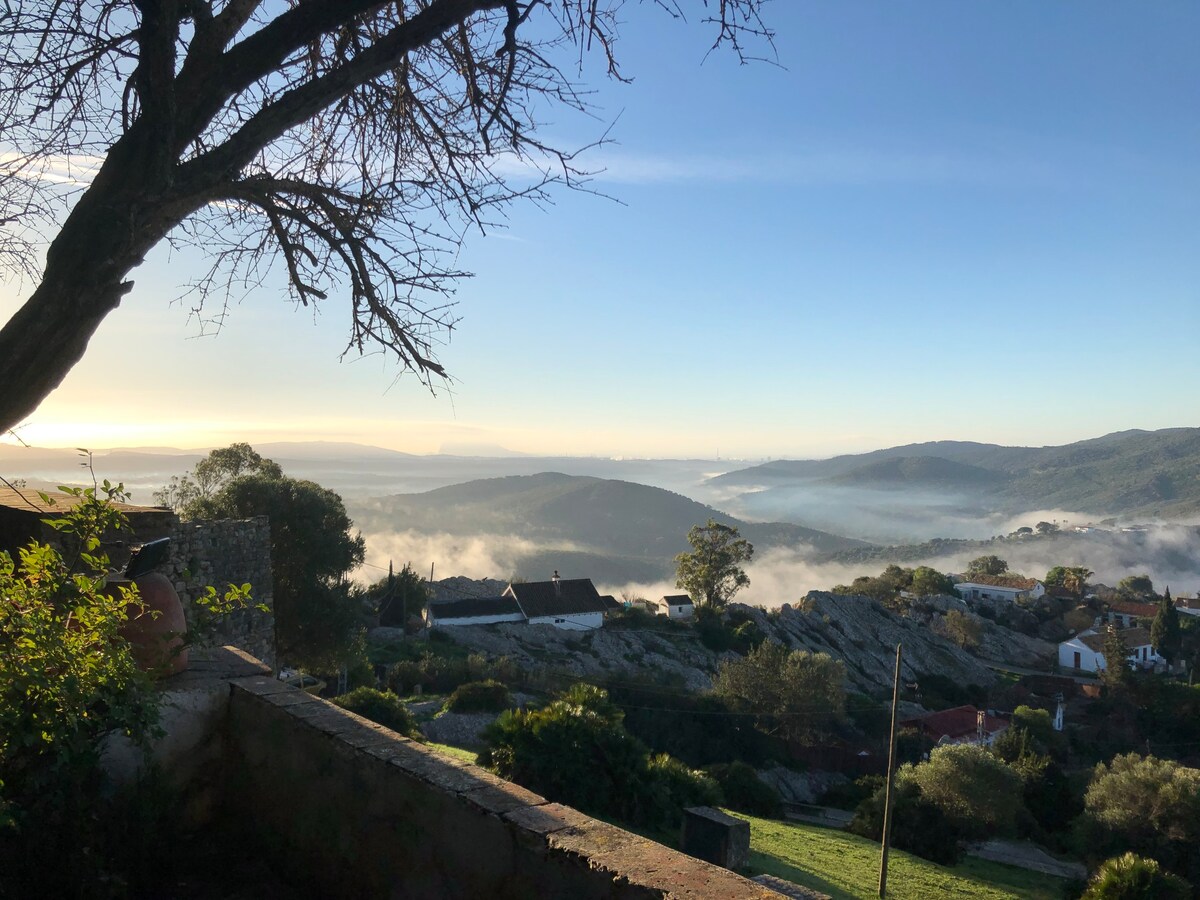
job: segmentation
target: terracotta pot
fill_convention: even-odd
[[[144,610],[131,606],[129,619],[121,630],[121,635],[130,642],[134,658],[142,669],[164,677],[183,671],[188,665],[188,651],[183,646],[183,635],[188,628],[181,601],[171,581],[160,573],[151,573],[134,579],[132,583],[137,587]],[[130,581],[122,579],[109,579],[108,589],[114,593],[122,586],[129,587]]]

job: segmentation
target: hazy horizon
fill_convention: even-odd
[[[346,357],[349,300],[337,290],[315,307],[298,309],[284,297],[279,267],[255,290],[230,293],[221,323],[198,321],[181,292],[207,268],[199,251],[159,245],[130,276],[134,287],[99,328],[82,360],[19,431],[33,445],[219,447],[238,440],[349,440],[414,453],[495,448],[538,455],[709,459],[818,458],[946,437],[1007,445],[1056,445],[1120,430],[1174,426],[1200,390],[1193,338],[1200,330],[1195,202],[1200,184],[1200,119],[1194,109],[1200,4],[990,5],[932,1],[923,5],[769,4],[780,65],[740,65],[730,53],[705,56],[713,35],[699,22],[673,23],[647,6],[630,5],[620,45],[627,85],[583,73],[598,118],[562,116],[546,133],[560,144],[584,146],[605,134],[610,142],[580,156],[598,194],[556,191],[551,208],[516,204],[499,228],[469,235],[455,266],[475,275],[457,284],[457,325],[437,351],[454,380],[433,394],[376,355]],[[0,283],[0,322],[15,312],[32,285]]]

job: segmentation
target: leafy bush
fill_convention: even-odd
[[[721,805],[724,800],[722,790],[715,780],[703,771],[691,769],[685,764],[667,754],[656,754],[649,758],[649,769],[651,777],[663,794],[663,805],[668,807],[715,806]]]
[[[886,785],[883,777],[878,775],[865,775],[851,782],[845,783],[839,783],[832,786],[822,795],[819,801],[821,805],[846,810],[856,810],[866,800],[874,795],[882,787]]]
[[[962,835],[955,823],[934,803],[923,797],[920,786],[914,782],[898,780],[893,787],[892,830],[891,841],[893,846],[943,865],[952,865],[958,862],[962,854],[960,843]],[[861,803],[848,829],[852,833],[877,841],[882,837],[886,786],[880,786],[873,795]]]
[[[707,607],[698,607],[695,612],[693,621],[696,632],[704,646],[715,652],[723,652],[729,650],[745,655],[757,647],[765,640],[765,636],[754,621],[746,613],[736,610],[726,614]]]
[[[127,842],[151,842],[162,829],[147,817],[131,818],[124,811],[146,804],[151,795],[148,781],[115,797],[100,768],[101,742],[107,735],[122,734],[144,751],[157,734],[158,697],[122,629],[145,612],[135,589],[106,587],[109,562],[100,541],[127,529],[126,519],[113,503],[127,499],[122,486],[105,482],[90,489],[59,488],[74,501],[62,514],[42,521],[58,532],[62,549],[35,542],[19,550],[17,560],[0,551],[0,880],[0,896],[11,886],[13,896],[83,896],[102,884],[139,882],[141,874],[126,867],[135,861],[120,849]],[[246,605],[249,585],[219,595],[211,588],[197,600],[192,617],[208,621]],[[196,637],[190,630],[184,643]]]
[[[459,655],[445,651],[446,644],[435,644],[436,652],[431,648],[427,649],[416,659],[404,659],[394,664],[388,671],[386,681],[387,687],[398,695],[407,696],[415,693],[418,686],[424,691],[436,693],[450,693],[462,684],[490,679],[511,685],[522,683],[526,675],[511,658],[505,657],[489,660],[481,654]],[[459,645],[450,645],[457,650]]]
[[[898,780],[915,782],[920,786],[923,799],[935,804],[968,839],[982,839],[1015,834],[1017,816],[1022,807],[1022,782],[1020,776],[1009,766],[986,749],[975,745],[947,745],[934,748],[928,762],[903,766],[897,774]]]
[[[734,762],[710,766],[705,769],[706,774],[713,779],[720,788],[727,807],[750,814],[771,818],[782,818],[782,806],[780,798],[775,789],[761,780],[754,769],[742,762]]]
[[[1080,900],[1189,900],[1192,894],[1190,885],[1183,879],[1163,871],[1157,861],[1140,857],[1129,851],[1121,856],[1107,860],[1097,869]]]
[[[545,796],[595,815],[610,816],[632,825],[657,828],[678,826],[682,807],[691,797],[708,795],[708,788],[696,776],[683,774],[685,767],[660,760],[652,765],[646,747],[623,728],[621,711],[602,689],[586,684],[576,684],[541,710],[507,710],[483,733],[487,746],[479,759],[501,775]]]
[[[332,702],[343,708],[403,735],[413,737],[418,735],[418,731],[410,711],[395,694],[368,687],[360,687],[337,698]]]
[[[49,545],[34,543],[20,550],[16,563],[7,552],[0,552],[0,826],[8,824],[0,838],[0,870],[21,884],[23,869],[46,868],[45,891],[67,890],[61,881],[72,868],[82,884],[103,874],[96,869],[104,864],[85,849],[101,832],[102,776],[99,768],[100,738],[111,732],[122,732],[145,748],[155,731],[158,706],[147,675],[140,671],[121,628],[140,611],[136,591],[106,591],[107,557],[100,548],[100,535],[122,528],[125,520],[109,501],[125,499],[121,489],[105,483],[103,497],[92,489],[76,493],[79,503],[63,517],[44,520],[62,534],[71,558]]]
[[[711,694],[698,695],[681,691],[664,691],[660,685],[648,682],[641,686],[624,679],[607,687],[611,698],[625,709],[624,724],[628,731],[643,741],[655,752],[667,753],[695,767],[738,760],[754,765],[761,765],[785,752],[779,741],[757,730],[749,717],[728,714],[733,710],[722,698]]]
[[[922,705],[931,710],[941,710],[969,704],[981,707],[986,705],[988,692],[976,684],[964,685],[946,676],[938,674],[925,674],[918,677],[919,698]]]
[[[500,712],[511,707],[514,699],[506,686],[494,680],[486,680],[466,683],[457,687],[444,704],[444,709],[450,712],[463,713],[486,712]]]
[[[1117,756],[1108,764],[1098,764],[1085,796],[1085,812],[1077,826],[1077,837],[1081,850],[1090,858],[1130,851],[1156,859],[1166,868],[1196,883],[1200,881],[1200,856],[1195,849],[1200,839],[1200,770],[1184,767],[1175,762],[1131,753]]]

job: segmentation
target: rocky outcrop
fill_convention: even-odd
[[[996,678],[983,660],[1044,670],[1055,651],[1053,645],[1020,634],[968,613],[980,623],[978,658],[943,636],[940,620],[956,601],[951,598],[936,598],[901,615],[866,597],[810,592],[799,605],[768,611],[735,603],[729,612],[752,620],[764,635],[789,647],[827,653],[844,662],[849,689],[871,694],[890,693],[897,642],[904,645],[902,677],[911,682],[925,675],[941,675],[961,685],[989,686]],[[446,631],[461,643],[488,656],[509,656],[523,666],[594,679],[625,678],[665,680],[694,691],[707,690],[722,659],[731,656],[706,649],[691,628],[664,621],[647,630],[606,628],[584,632],[515,623],[485,626],[462,626]]]
[[[980,626],[980,635],[977,644],[971,648],[973,654],[983,660],[996,663],[1048,671],[1057,660],[1057,645],[1048,641],[1030,636],[967,610],[963,602],[957,598],[945,596],[922,597],[908,613],[909,617],[938,629],[940,620],[951,610],[958,610]],[[1033,619],[1036,630],[1036,617],[1029,613],[1025,613]]]
[[[735,609],[753,619],[765,635],[790,647],[828,654],[844,662],[849,688],[872,694],[891,689],[897,644],[903,644],[902,679],[910,682],[931,674],[943,675],[959,684],[989,686],[995,679],[994,674],[980,661],[930,628],[927,622],[894,613],[868,597],[813,591],[798,604],[769,612],[757,608],[735,605]]]
[[[849,783],[850,779],[845,774],[823,771],[797,772],[782,766],[775,767],[757,772],[759,779],[774,789],[778,794],[782,802],[789,804],[813,805],[818,803],[825,793],[836,785]]]
[[[711,679],[722,656],[705,648],[691,629],[679,627],[671,628],[664,622],[662,630],[634,630],[606,628],[592,631],[568,631],[549,625],[531,625],[512,623],[482,626],[460,626],[446,630],[457,642],[490,656],[508,656],[525,668],[540,668],[590,679],[626,677],[663,679],[694,691],[711,689]]]

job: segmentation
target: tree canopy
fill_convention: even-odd
[[[995,555],[985,555],[972,560],[968,565],[966,575],[971,576],[997,576],[1006,574],[1009,570],[1007,561]]]
[[[845,675],[843,663],[823,653],[789,649],[778,643],[768,640],[752,650],[743,658],[723,662],[713,682],[714,692],[735,708],[755,714],[760,729],[800,743],[813,743],[827,735],[845,716]]]
[[[1093,850],[1100,853],[1130,850],[1156,859],[1165,866],[1195,882],[1200,874],[1200,859],[1193,850],[1200,839],[1200,770],[1182,766],[1173,761],[1131,753],[1117,756],[1108,764],[1098,763],[1085,796],[1086,824],[1092,827]]]
[[[688,540],[693,549],[690,553],[683,553],[676,556],[677,574],[676,587],[685,590],[696,603],[712,609],[721,609],[742,588],[749,585],[750,580],[740,565],[753,558],[753,546],[745,539],[740,537],[737,527],[725,525],[710,518],[704,526],[692,526],[688,534]]]
[[[1083,566],[1066,567],[1062,566],[1055,566],[1048,570],[1044,579],[1044,584],[1048,587],[1060,587],[1081,598],[1086,588],[1087,580],[1094,575],[1093,571]]]
[[[1158,599],[1151,579],[1147,574],[1129,576],[1120,580],[1117,589],[1119,597],[1123,600],[1139,602],[1154,601]]]
[[[166,492],[174,491],[185,518],[241,518],[262,515],[269,517],[277,652],[280,659],[324,671],[342,665],[359,618],[360,603],[346,576],[363,561],[365,547],[362,537],[355,532],[340,495],[315,483],[284,476],[276,463],[257,454],[246,443],[212,451],[192,472],[172,481]]]
[[[1179,615],[1170,597],[1168,589],[1160,603],[1151,628],[1151,638],[1154,649],[1170,663],[1179,657],[1182,649],[1182,633]]]
[[[934,747],[927,762],[902,767],[896,776],[902,781],[912,781],[920,786],[922,796],[939,807],[965,837],[983,837],[1014,833],[1017,815],[1022,806],[1021,779],[1015,771],[986,748],[969,744]]]
[[[0,331],[0,431],[28,415],[82,356],[91,336],[133,286],[127,277],[162,240],[199,249],[209,260],[187,293],[195,314],[218,325],[235,294],[255,288],[277,267],[294,302],[310,306],[342,293],[350,310],[347,352],[382,349],[426,381],[445,373],[435,351],[455,321],[450,306],[458,248],[468,228],[489,228],[515,200],[546,201],[550,185],[584,186],[587,173],[577,158],[578,146],[556,146],[538,128],[567,109],[590,113],[588,90],[567,74],[593,55],[611,78],[623,79],[617,52],[623,0],[312,0],[269,3],[264,0],[107,0],[71,4],[11,0],[0,23],[5,75],[0,87],[0,265],[34,283],[33,293]],[[691,9],[713,28],[714,43],[748,59],[772,41],[757,0],[656,0],[655,5],[678,18]]]

